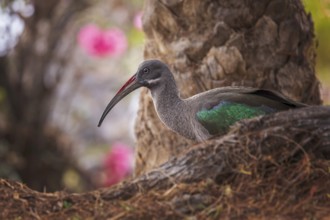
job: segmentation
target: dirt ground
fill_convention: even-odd
[[[330,219],[330,185],[325,186],[329,181],[330,167],[325,167],[322,171],[319,166],[317,177],[313,177],[313,185],[305,184],[296,188],[283,189],[267,185],[264,181],[251,178],[251,184],[219,184],[215,181],[210,179],[195,183],[188,183],[174,184],[169,189],[143,191],[143,190],[128,198],[121,196],[115,199],[110,199],[106,195],[110,194],[114,195],[117,191],[124,190],[125,184],[121,184],[110,189],[106,189],[80,194],[69,194],[64,192],[44,193],[33,191],[21,183],[0,179],[0,204],[1,210],[0,219],[70,219],[74,220],[87,219],[321,219],[325,220]],[[322,176],[324,171],[329,173]],[[324,167],[330,165],[323,163]]]
[[[65,219],[69,220],[96,219],[185,219],[189,220],[200,219],[251,219],[330,220],[330,123],[328,107],[314,107],[307,110],[296,111],[279,114],[276,119],[264,117],[247,123],[242,123],[228,135],[222,138],[211,140],[193,148],[179,157],[173,158],[161,166],[145,174],[111,187],[84,193],[75,194],[63,192],[47,193],[37,192],[18,182],[0,179],[0,219]],[[268,126],[268,129],[260,129],[261,126]],[[288,114],[290,114],[290,122],[288,122]]]

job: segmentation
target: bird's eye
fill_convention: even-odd
[[[143,71],[145,73],[149,73],[149,69],[148,68],[144,68]]]

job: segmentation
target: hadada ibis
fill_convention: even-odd
[[[226,133],[231,125],[238,121],[289,109],[303,107],[307,105],[291,100],[276,92],[270,90],[240,87],[230,87],[218,88],[203,92],[186,99],[181,99],[172,73],[167,65],[158,60],[147,60],[140,65],[137,71],[121,88],[107,106],[100,119],[98,126],[100,126],[106,116],[111,110],[120,100],[133,91],[141,87],[147,87],[151,92],[152,98],[158,115],[162,122],[170,129],[186,138],[200,141],[208,139],[214,136]]]

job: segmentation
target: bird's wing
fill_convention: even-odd
[[[275,101],[273,102],[281,103],[285,105],[289,108],[302,107],[306,107],[309,105],[298,102],[292,100],[286,97],[280,93],[275,91],[263,89],[259,89],[246,87],[225,87],[221,88],[218,88],[207,91],[206,92],[195,95],[192,99],[197,99],[201,98],[199,96],[205,97],[205,93],[209,97],[213,97],[216,105],[218,100],[221,100],[223,96],[226,96],[226,94],[233,94],[235,99],[240,99],[241,96],[236,96],[236,94],[248,95],[246,96],[249,97],[252,95],[251,97],[255,97],[259,101],[260,98],[265,98],[265,101],[270,100]],[[243,96],[243,99],[237,101],[242,101],[247,103],[248,104],[252,104],[253,100],[248,99]]]
[[[298,107],[307,107],[308,105],[291,100],[279,93],[271,90],[259,89],[251,89],[250,91],[246,91],[245,93],[249,94],[253,94],[262,97],[272,100],[276,101],[289,106],[293,108]]]
[[[211,134],[225,133],[231,125],[240,120],[250,118],[292,108],[303,107],[307,105],[296,102],[290,100],[279,93],[268,90],[244,88],[236,89],[238,88],[229,88],[225,89],[218,89],[207,92],[203,95],[195,98],[200,99],[204,99],[199,102],[195,100],[200,103],[197,107],[196,116],[198,122]]]

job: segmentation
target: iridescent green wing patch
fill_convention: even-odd
[[[210,109],[205,109],[198,111],[196,115],[198,120],[212,135],[217,134],[225,133],[229,128],[232,125],[236,122],[245,119],[252,118],[257,116],[264,115],[274,111],[271,109],[263,106],[261,107],[257,107],[249,106],[244,104],[228,102],[229,101],[223,101],[217,105]]]

